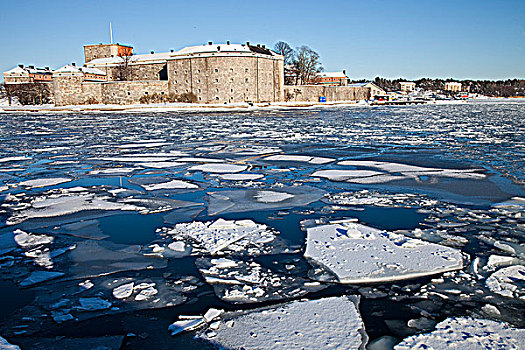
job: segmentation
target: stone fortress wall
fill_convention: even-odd
[[[53,76],[53,88],[56,105],[85,104],[99,103],[110,104],[138,104],[143,96],[150,94],[162,95],[192,93],[196,96],[198,103],[227,103],[250,102],[256,103],[290,101],[305,102],[319,101],[319,96],[325,96],[327,101],[342,101],[357,100],[369,98],[369,88],[325,86],[284,86],[284,58],[267,49],[263,46],[246,44],[232,44],[228,43],[216,46],[212,44],[185,48],[180,51],[156,54],[134,55],[127,65],[128,81],[117,81],[122,71],[122,56],[119,52],[126,52],[127,46],[89,45],[85,47],[86,67],[99,69],[106,74],[105,81],[89,82],[74,74],[58,74]]]

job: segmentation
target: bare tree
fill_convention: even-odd
[[[294,54],[294,50],[290,46],[290,45],[285,42],[281,41],[278,41],[274,46],[274,51],[283,56],[284,58],[284,64],[287,65],[291,65],[293,62]]]
[[[122,62],[117,66],[117,70],[116,79],[122,81],[127,81],[132,80],[132,68],[131,64],[132,60],[132,55],[122,55],[124,56],[119,56],[122,60]]]
[[[49,103],[51,99],[51,92],[48,83],[36,83],[27,83],[13,84],[5,85],[6,96],[11,100],[14,96],[23,105],[36,105]]]
[[[317,53],[307,46],[299,46],[295,51],[293,66],[297,77],[296,84],[305,84],[314,81],[318,73],[322,71],[323,69],[320,62],[320,57]]]

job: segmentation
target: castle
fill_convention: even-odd
[[[160,53],[134,54],[133,47],[119,44],[84,45],[85,63],[82,67],[74,64],[66,65],[54,71],[44,70],[45,82],[49,84],[55,105],[59,106],[81,104],[139,104],[152,95],[166,102],[168,96],[191,95],[195,102],[201,103],[276,102],[288,100],[301,101],[318,101],[320,96],[326,96],[326,100],[356,100],[368,98],[370,92],[366,89],[342,86],[284,86],[284,57],[262,45],[240,44],[216,44],[209,42],[203,45],[186,47],[180,50]],[[17,84],[29,82],[27,68],[21,66],[4,73],[5,84]]]

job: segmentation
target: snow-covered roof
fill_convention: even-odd
[[[349,87],[366,87],[370,85],[372,85],[377,88],[383,90],[382,88],[378,86],[373,82],[368,81],[370,82],[356,83],[348,84]]]
[[[84,73],[88,74],[103,75],[105,76],[106,74],[105,72],[99,69],[91,67],[81,67],[70,65],[66,65],[54,71],[54,73],[74,73],[79,74]]]
[[[5,75],[11,75],[28,74],[27,70],[24,69],[19,66],[16,67],[3,73]]]
[[[267,55],[279,57],[279,55],[268,48],[243,44],[209,44],[194,46],[189,46],[173,52],[166,52],[134,55],[130,57],[130,64],[149,63],[161,63],[171,59],[176,59],[182,56],[195,55],[204,55],[211,54],[232,53],[255,54]],[[90,67],[105,65],[113,65],[120,64],[125,61],[122,57],[118,56],[116,57],[93,59],[85,64]]]
[[[105,77],[106,73],[105,72],[99,69],[91,67],[82,67],[78,68],[84,73],[89,74],[100,75],[104,75]]]
[[[347,77],[345,73],[341,71],[342,72],[321,72],[317,74],[319,77],[323,77],[340,78],[345,78]]]

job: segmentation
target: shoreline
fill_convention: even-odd
[[[308,102],[283,102],[261,103],[204,104],[184,103],[169,103],[147,104],[123,105],[107,104],[85,105],[72,105],[60,106],[48,105],[8,106],[0,106],[0,113],[23,113],[27,112],[38,113],[54,113],[59,112],[66,113],[83,112],[81,113],[98,112],[123,112],[127,113],[140,112],[203,112],[246,111],[269,110],[304,109],[329,108],[340,107],[367,107],[374,108],[381,107],[381,105],[372,105],[365,101],[359,101]],[[501,99],[462,100],[455,100],[437,101],[425,103],[424,105],[448,105],[465,104],[473,102],[516,102],[516,99]],[[391,107],[406,107],[404,106],[388,106]]]

